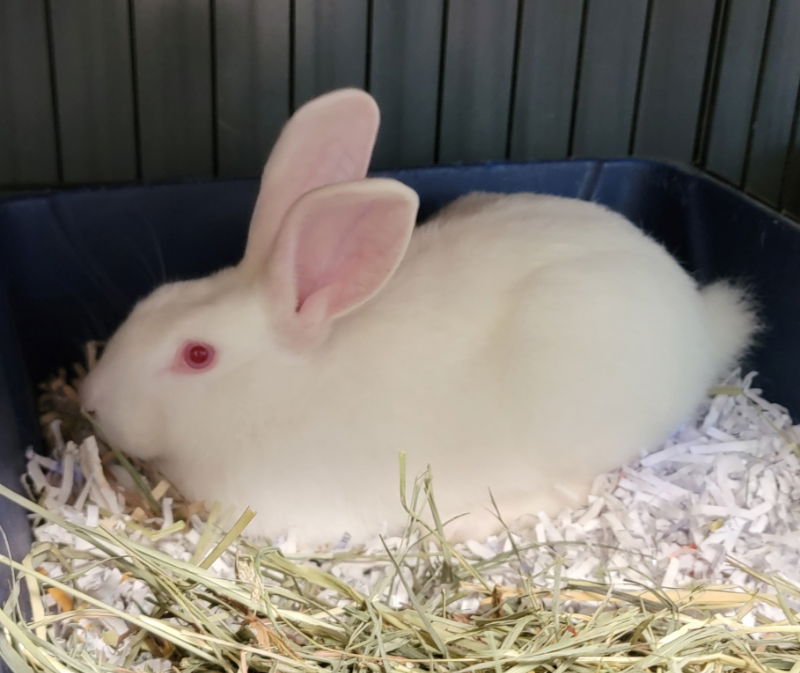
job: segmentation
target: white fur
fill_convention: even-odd
[[[408,453],[410,478],[431,464],[437,503],[444,518],[470,512],[447,529],[453,537],[478,537],[498,528],[488,509],[490,488],[506,519],[582,503],[594,475],[632,460],[640,450],[655,446],[691,414],[715,379],[747,347],[756,321],[738,289],[721,284],[701,292],[668,253],[624,218],[598,205],[570,199],[527,194],[503,196],[481,194],[463,197],[415,232],[400,267],[375,298],[335,321],[328,338],[308,352],[291,351],[276,337],[274,309],[253,271],[238,266],[204,279],[165,286],[141,303],[115,336],[81,392],[110,440],[132,454],[156,459],[168,477],[189,497],[254,508],[258,514],[250,530],[273,537],[292,527],[307,544],[333,540],[347,530],[357,541],[377,532],[384,522],[394,531],[406,520],[399,503],[398,453]],[[219,364],[207,373],[178,376],[166,369],[183,339],[207,340],[219,349]]]

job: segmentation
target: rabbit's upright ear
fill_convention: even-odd
[[[405,253],[414,227],[419,200],[415,192],[397,181],[385,179],[367,179],[356,182],[327,186],[308,193],[293,206],[285,218],[267,266],[267,288],[273,316],[283,341],[300,350],[320,343],[326,336],[333,320],[357,308],[377,293],[395,271]]]
[[[360,179],[366,176],[379,124],[379,110],[373,98],[365,92],[355,89],[342,89],[321,96],[300,107],[286,124],[274,146],[262,174],[260,189],[251,221],[243,265],[256,271],[269,255],[277,231],[286,212],[305,193],[321,186]]]

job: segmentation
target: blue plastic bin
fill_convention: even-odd
[[[247,180],[67,191],[12,199],[0,203],[0,478],[4,484],[18,485],[25,447],[40,444],[33,406],[35,384],[80,358],[84,341],[108,336],[137,300],[162,281],[201,275],[237,261],[243,249],[249,217],[257,191],[257,181]],[[760,300],[768,329],[747,365],[760,371],[759,382],[768,397],[800,415],[800,253],[800,226],[705,175],[667,165],[637,160],[612,161],[567,161],[429,168],[386,173],[417,189],[422,199],[421,219],[462,193],[477,190],[506,192],[533,191],[572,196],[603,203],[622,213],[663,242],[701,283],[725,276],[747,280]],[[0,522],[16,555],[27,549],[29,531],[25,514],[5,501],[0,501]],[[3,577],[0,598],[6,594],[6,582]]]

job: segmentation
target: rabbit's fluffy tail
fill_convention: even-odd
[[[732,367],[751,345],[761,326],[753,300],[744,289],[725,281],[720,281],[704,287],[701,292],[705,304],[710,334],[715,347],[719,372]]]

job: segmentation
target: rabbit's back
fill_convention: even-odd
[[[596,204],[558,197],[532,194],[501,195],[477,193],[458,199],[415,232],[403,262],[382,293],[357,313],[345,317],[333,343],[345,348],[354,340],[367,350],[372,343],[381,356],[380,343],[394,343],[401,337],[405,347],[431,350],[460,361],[480,346],[492,347],[501,338],[514,339],[515,324],[522,334],[559,333],[554,320],[569,318],[585,326],[595,322],[617,336],[624,323],[635,332],[636,323],[646,322],[650,311],[678,320],[693,318],[701,307],[695,284],[665,249],[620,215]]]

